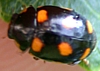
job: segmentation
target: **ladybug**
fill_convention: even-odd
[[[81,15],[74,11],[74,10],[66,8],[62,8],[55,6],[43,6],[39,7],[36,9],[33,7],[31,6],[25,9],[19,14],[16,13],[12,16],[8,30],[8,37],[15,40],[19,46],[19,48],[23,51],[24,51],[28,48],[30,48],[29,53],[30,53],[38,58],[40,58],[49,61],[62,62],[60,63],[74,64],[78,63],[84,59],[88,56],[89,56],[91,52],[92,52],[95,47],[96,43],[96,35],[94,31],[90,22],[85,18]]]

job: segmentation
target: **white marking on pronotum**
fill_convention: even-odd
[[[74,27],[78,28],[82,26],[83,26],[82,20],[77,20],[73,19],[73,16],[71,15],[67,17],[62,20],[62,25],[69,28],[74,28]]]

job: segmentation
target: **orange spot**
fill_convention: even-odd
[[[86,24],[87,26],[88,32],[89,34],[93,33],[93,29],[91,23],[87,20]]]
[[[70,55],[70,53],[71,55],[73,51],[71,46],[69,46],[71,45],[65,42],[62,42],[62,43],[58,45],[59,50],[61,55],[66,56]]]
[[[34,38],[33,42],[32,43],[32,49],[37,52],[40,52],[43,46],[43,45],[42,41],[38,38]]]
[[[84,53],[80,59],[81,60],[85,58],[87,55],[88,57],[88,55],[90,52],[90,48],[87,48]]]
[[[48,19],[47,15],[47,11],[45,10],[40,10],[37,15],[37,21],[39,22],[43,22],[47,20]]]

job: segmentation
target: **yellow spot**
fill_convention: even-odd
[[[18,42],[14,41],[16,46],[20,48],[20,44]]]
[[[81,60],[88,66],[90,66],[90,64],[88,60],[86,59]]]
[[[70,55],[70,53],[71,55],[73,51],[71,46],[69,46],[71,45],[65,42],[62,42],[62,43],[58,45],[59,50],[61,55],[66,56]]]
[[[21,12],[22,13],[26,12],[27,10],[26,6]]]
[[[33,55],[30,51],[29,54],[32,56],[36,56],[34,55]]]
[[[38,8],[44,7],[42,6],[38,6]]]
[[[86,58],[86,55],[87,57],[90,52],[90,48],[87,48],[80,59],[81,60],[85,58]]]
[[[47,15],[47,11],[45,10],[40,10],[37,15],[37,21],[39,22],[43,22],[47,20],[48,19]]]
[[[34,38],[33,42],[32,43],[32,47],[33,51],[38,52],[40,52],[43,46],[43,45],[42,41],[38,38]]]
[[[74,10],[69,8],[68,8],[64,8],[70,11]]]
[[[93,29],[91,24],[87,19],[86,26],[87,24],[87,29],[89,34],[93,33]]]
[[[20,49],[20,44],[16,41],[14,40],[15,45],[18,47],[21,52],[23,51]]]

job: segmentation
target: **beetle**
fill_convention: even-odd
[[[96,35],[94,30],[89,20],[88,20],[84,17],[73,10],[68,8],[63,8],[55,6],[51,6],[47,5],[49,6],[43,6],[39,7],[36,9],[32,6],[29,7],[24,10],[21,13],[17,14],[16,13],[12,16],[10,24],[8,30],[8,37],[15,40],[18,44],[21,50],[24,51],[28,48],[30,48],[29,53],[36,56],[38,58],[40,58],[48,61],[52,61],[64,63],[71,64],[76,64],[83,60],[84,59],[88,56],[89,56],[91,52],[92,52],[95,47],[96,43]]]

